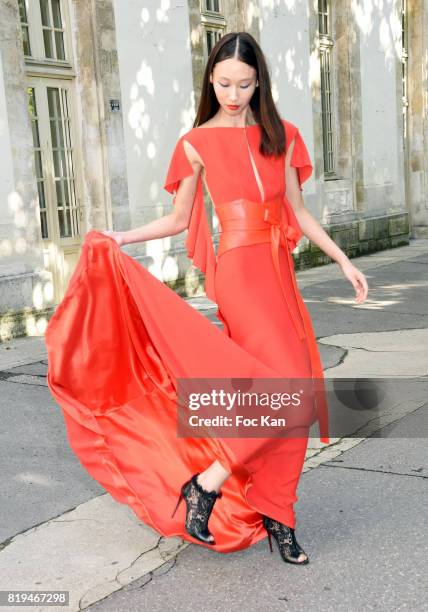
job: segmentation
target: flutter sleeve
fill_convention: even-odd
[[[287,132],[287,136],[291,139],[288,146],[291,146],[291,143],[294,139],[294,146],[290,162],[290,165],[296,168],[297,170],[300,189],[302,192],[302,183],[308,179],[312,173],[313,168],[307,148],[301,135],[297,127],[293,126],[291,138]]]
[[[187,254],[193,265],[205,274],[205,292],[208,298],[215,302],[214,280],[216,265],[216,258],[212,238],[204,205],[202,180],[199,174],[188,230],[186,241]],[[170,194],[176,194],[180,183],[183,178],[193,175],[194,171],[186,155],[183,144],[184,135],[178,141],[173,152],[168,169],[164,187]]]

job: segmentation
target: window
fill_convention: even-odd
[[[29,27],[27,15],[27,8],[25,0],[18,0],[20,18],[22,34],[23,42],[23,50],[25,56],[31,56],[31,52],[29,36]]]
[[[45,57],[60,60],[65,60],[64,37],[64,31],[61,12],[60,0],[40,0],[40,6],[44,45]]]
[[[329,0],[320,0],[318,4],[319,26],[319,31],[320,35],[328,36],[330,29],[330,19]]]
[[[220,13],[220,1],[218,0],[205,0],[204,5],[205,3],[205,10],[213,12]]]
[[[68,21],[67,6],[65,0],[18,0],[24,52],[27,62],[32,60],[43,61],[49,63],[63,64],[71,62],[66,52],[71,47],[67,42],[67,37],[70,33],[66,31],[65,25]]]
[[[207,60],[213,48],[217,42],[224,34],[226,23],[223,12],[222,2],[219,0],[202,0],[201,5],[201,22],[203,30],[203,38],[204,54]]]
[[[207,52],[207,56],[209,56],[212,50],[216,43],[222,36],[222,31],[217,29],[207,28],[205,30],[206,42]]]
[[[73,149],[71,141],[70,124],[70,118],[68,106],[68,95],[66,89],[48,87],[47,92],[53,164],[53,179],[55,186],[54,196],[56,200],[60,237],[70,237],[78,233],[78,226],[76,212],[75,189],[75,179],[73,165]]]
[[[37,85],[28,88],[29,109],[32,122],[36,175],[39,199],[41,232],[44,239],[48,238],[53,239],[56,235],[60,238],[71,238],[80,235],[80,221],[82,212],[77,204],[76,191],[76,179],[74,165],[74,156],[75,152],[72,136],[70,108],[70,93],[69,88],[59,83],[55,86],[45,84],[44,79],[38,79]]]
[[[323,139],[324,165],[324,173],[326,174],[334,172],[333,128],[332,111],[333,106],[332,77],[333,38],[332,33],[331,6],[331,0],[318,0],[318,25],[320,44],[321,97]]]

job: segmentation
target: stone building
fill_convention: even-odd
[[[275,101],[282,116],[298,126],[310,152],[315,171],[303,190],[305,204],[349,256],[407,243],[410,236],[425,236],[427,223],[426,100],[428,5],[422,0],[369,0],[364,3],[352,0],[120,0],[0,0],[0,157],[2,164],[0,183],[0,295],[1,339],[25,334],[42,335],[50,315],[62,298],[86,232],[94,228],[123,230],[137,227],[171,210],[171,196],[162,188],[170,156],[179,136],[192,127],[206,58],[217,38],[229,31],[247,30],[258,39],[269,61]],[[185,232],[170,238],[121,247],[182,294],[194,294],[202,284],[184,251]],[[296,252],[296,266],[314,265],[327,259],[304,239]],[[207,192],[206,201],[215,233],[216,221]]]

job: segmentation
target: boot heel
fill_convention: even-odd
[[[268,537],[270,549],[271,553],[273,553],[273,550],[271,538],[271,534],[272,533],[268,532]]]
[[[184,493],[180,492],[177,503],[173,512],[171,516],[171,518],[173,518],[179,506],[181,501],[184,499],[183,494]]]

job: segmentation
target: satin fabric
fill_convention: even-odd
[[[216,210],[222,229],[220,236],[218,251],[218,258],[231,249],[268,242],[271,246],[272,263],[291,319],[299,340],[306,340],[311,362],[310,373],[301,369],[293,374],[289,364],[283,376],[309,377],[314,379],[314,387],[320,431],[321,442],[328,442],[328,410],[323,377],[323,370],[310,317],[297,285],[291,251],[295,248],[298,241],[303,236],[291,207],[287,207],[286,198],[278,198],[261,203],[242,198],[237,200],[217,205]],[[281,270],[279,254],[281,245],[285,248],[281,251],[286,254],[287,262],[281,268],[286,270],[291,283],[286,287]],[[303,347],[291,351],[296,355]],[[223,282],[223,286],[230,286],[229,282]],[[276,359],[280,353],[275,351]],[[272,312],[270,307],[266,312]],[[228,319],[221,314],[222,319]]]
[[[186,244],[189,256],[205,274],[207,294],[217,299],[219,317],[226,325],[222,331],[119,248],[114,239],[94,230],[86,234],[79,259],[64,296],[50,320],[45,335],[48,358],[48,386],[63,411],[69,443],[84,467],[116,500],[129,505],[140,519],[165,536],[177,535],[195,543],[184,530],[184,504],[172,520],[171,516],[182,483],[195,473],[203,470],[216,458],[233,474],[222,487],[223,497],[216,504],[210,519],[210,530],[215,534],[216,545],[205,545],[223,553],[248,547],[266,536],[260,516],[264,513],[295,527],[294,503],[307,443],[307,434],[287,440],[251,438],[178,438],[176,431],[176,391],[178,378],[273,378],[292,376],[310,377],[322,370],[309,317],[296,287],[286,244],[274,241],[279,268],[273,260],[271,224],[267,218],[269,241],[227,248],[216,258],[203,202],[202,185],[199,179]],[[224,135],[201,134],[202,128],[195,137],[195,129],[186,135],[204,153],[208,178],[212,177],[220,150],[225,143]],[[172,192],[192,168],[184,155],[181,138],[174,151],[164,188]],[[328,442],[325,402],[318,402],[322,441]],[[308,166],[302,164],[300,148],[295,146],[293,161],[299,164],[299,177],[308,176]],[[243,154],[241,133],[233,133],[233,148]],[[301,317],[306,337],[300,338],[294,324]],[[210,143],[214,161],[211,166],[203,142]],[[255,203],[255,193],[249,189],[243,196]],[[231,203],[243,193],[230,189]],[[213,181],[207,183],[219,198],[225,194],[215,190]],[[264,178],[275,169],[264,167]]]

